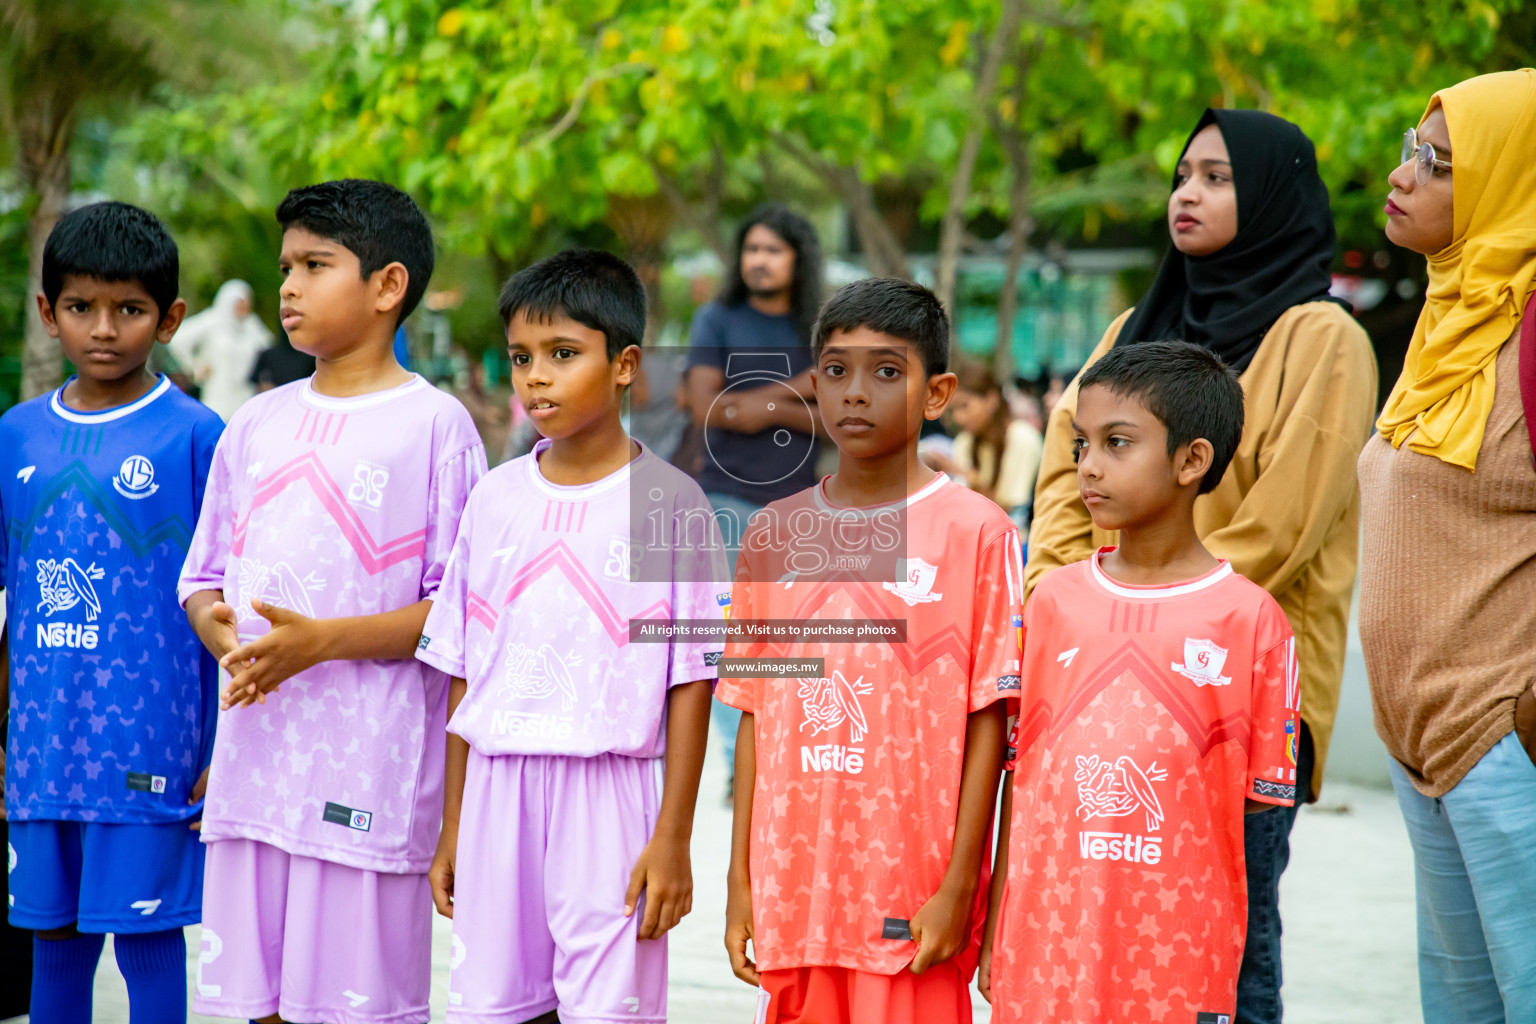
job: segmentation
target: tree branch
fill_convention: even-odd
[[[654,66],[644,62],[623,62],[592,73],[584,79],[575,92],[570,106],[556,123],[532,141],[533,146],[546,145],[554,141],[575,125],[591,90],[598,83],[637,71],[654,72]]]

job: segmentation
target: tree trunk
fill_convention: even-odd
[[[711,171],[702,176],[700,197],[696,200],[690,198],[683,186],[656,162],[652,161],[651,165],[661,191],[669,201],[675,214],[689,227],[698,232],[704,242],[714,253],[724,267],[729,267],[734,259],[732,244],[721,229],[721,205],[725,187],[725,164],[721,149],[716,144],[712,151]]]
[[[671,231],[675,209],[663,195],[655,194],[650,196],[609,195],[606,221],[619,238],[647,293],[648,305],[646,340],[653,341],[666,319],[661,285],[666,243]]]
[[[832,163],[813,151],[796,137],[777,133],[773,138],[786,153],[820,177],[844,202],[853,221],[867,269],[876,277],[897,277],[910,280],[911,276],[907,262],[905,248],[879,210],[873,188],[860,175],[855,167]]]
[[[60,344],[46,333],[34,297],[41,292],[41,271],[46,240],[65,210],[71,187],[71,168],[69,142],[72,124],[66,117],[66,124],[44,125],[23,124],[20,160],[24,178],[36,193],[37,204],[28,224],[29,265],[28,292],[26,299],[26,326],[22,357],[21,400],[27,400],[57,387],[63,375],[63,359]]]
[[[985,51],[972,98],[969,126],[963,141],[954,174],[951,179],[947,206],[941,225],[936,278],[936,295],[952,315],[958,260],[965,227],[965,207],[970,195],[976,164],[1005,55],[1016,47],[1023,14],[1023,0],[1004,0],[997,25]]]
[[[1010,207],[1011,213],[1008,229],[1009,246],[997,316],[997,338],[994,356],[994,372],[997,379],[1006,382],[1013,377],[1013,328],[1018,308],[1017,285],[1033,223],[1028,208],[1030,188],[1027,171],[1010,187]]]
[[[1035,59],[1042,50],[1044,40],[1036,39],[1032,45],[1015,47],[1015,80],[1011,89],[1014,108],[1011,123],[994,113],[994,127],[1002,149],[1013,173],[1013,179],[1009,189],[1008,253],[997,316],[997,339],[994,354],[994,373],[998,380],[1007,382],[1014,373],[1012,345],[1013,329],[1018,307],[1017,286],[1033,223],[1030,211],[1032,179],[1028,136],[1025,129],[1025,104],[1028,96],[1029,76]]]

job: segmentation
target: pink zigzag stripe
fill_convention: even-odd
[[[600,621],[615,644],[621,646],[628,644],[628,621],[621,616],[563,541],[558,541],[536,559],[520,569],[514,578],[503,604],[508,605],[540,578],[550,571],[561,570]],[[671,619],[670,604],[663,599],[630,618],[635,619],[659,618]]]
[[[382,544],[377,543],[346,501],[315,452],[309,452],[284,465],[258,486],[245,519],[236,521],[231,552],[238,557],[243,553],[244,542],[251,515],[286,490],[289,485],[307,480],[316,496],[329,513],[367,571],[372,575],[400,562],[424,555],[426,530],[418,530]]]
[[[484,598],[472,591],[468,591],[466,606],[466,616],[468,620],[479,621],[488,632],[494,632],[498,616],[497,610]]]

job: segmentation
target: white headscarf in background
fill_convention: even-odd
[[[251,286],[240,280],[231,280],[221,286],[210,308],[187,319],[174,338],[171,346],[174,354],[185,370],[201,387],[201,401],[227,421],[239,407],[255,393],[249,379],[260,352],[271,344],[274,336],[251,310],[254,296]],[[237,311],[242,299],[248,311],[242,315]]]

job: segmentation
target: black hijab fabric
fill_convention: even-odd
[[[1170,246],[1153,284],[1124,325],[1116,343],[1172,339],[1188,341],[1210,349],[1240,374],[1246,369],[1272,325],[1291,306],[1328,298],[1335,238],[1327,188],[1318,174],[1313,144],[1295,124],[1258,110],[1207,110],[1184,146],[1208,125],[1217,124],[1229,152],[1237,198],[1238,229],[1235,238],[1222,249],[1205,257],[1189,257]]]

